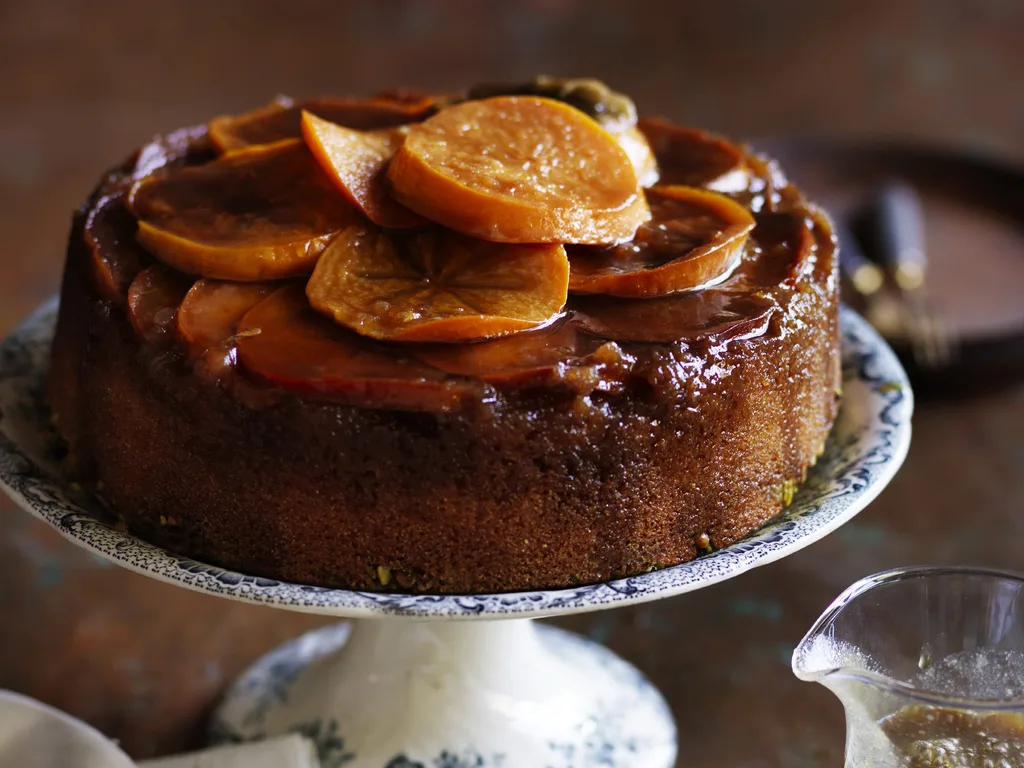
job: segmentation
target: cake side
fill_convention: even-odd
[[[297,582],[365,589],[395,588],[445,592],[485,592],[589,583],[684,562],[706,550],[729,545],[776,516],[821,449],[836,412],[839,382],[834,295],[817,289],[803,295],[771,335],[732,343],[722,351],[682,352],[658,372],[695,371],[674,403],[640,395],[583,403],[570,394],[507,401],[500,410],[482,409],[474,415],[383,411],[290,398],[259,411],[246,407],[217,385],[198,380],[161,350],[142,348],[124,317],[90,291],[87,281],[75,281],[65,295],[65,318],[54,347],[53,403],[73,455],[89,457],[87,474],[104,482],[102,494],[139,537],[199,559],[244,572]],[[81,248],[71,250],[68,273],[80,273]],[[823,255],[817,270],[831,271],[831,256]]]

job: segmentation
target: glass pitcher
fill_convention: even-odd
[[[794,652],[792,669],[800,679],[824,684],[843,702],[847,718],[846,768],[1024,768],[1024,576],[971,568],[925,567],[899,569],[868,577],[848,588],[822,615]]]

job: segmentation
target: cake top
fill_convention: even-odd
[[[812,265],[827,224],[783,178],[774,164],[717,137],[655,120],[638,120],[633,102],[596,81],[538,78],[526,84],[477,86],[463,96],[394,92],[363,100],[321,98],[298,102],[281,99],[248,114],[215,118],[204,128],[157,139],[109,181],[84,224],[97,286],[102,295],[126,306],[135,329],[146,342],[181,344],[190,358],[218,372],[239,365],[251,376],[292,390],[375,404],[417,408],[425,391],[431,408],[446,408],[465,394],[465,384],[505,385],[554,381],[578,389],[614,390],[635,367],[638,344],[686,345],[760,335]]]

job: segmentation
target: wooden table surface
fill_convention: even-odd
[[[105,168],[155,131],[260,103],[276,93],[365,92],[400,82],[445,89],[478,79],[520,77],[540,71],[595,74],[634,94],[643,108],[745,136],[796,133],[908,136],[993,152],[1012,160],[1024,158],[1024,111],[1010,84],[1024,77],[1024,5],[1012,2],[802,2],[779,0],[768,14],[738,2],[584,2],[552,0],[508,4],[461,2],[189,2],[159,6],[113,0],[0,4],[0,332],[56,289],[70,213]],[[655,603],[555,621],[609,645],[644,671],[664,693],[679,722],[681,766],[840,766],[843,738],[842,708],[823,688],[798,682],[788,669],[792,648],[824,607],[853,580],[890,566],[923,563],[974,564],[1024,571],[1024,387],[981,398],[919,405],[907,464],[889,488],[852,523],[801,553],[710,589]],[[116,568],[72,546],[5,499],[0,499],[0,686],[32,695],[93,723],[139,758],[198,745],[207,715],[225,685],[262,652],[323,620],[198,595]]]

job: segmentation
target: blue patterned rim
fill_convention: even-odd
[[[681,565],[605,583],[562,589],[483,595],[418,595],[374,593],[315,587],[240,574],[171,553],[113,528],[111,524],[73,502],[46,457],[47,410],[42,395],[58,301],[53,297],[22,322],[0,346],[0,482],[19,505],[56,528],[62,535],[126,568],[191,589],[238,600],[305,612],[352,617],[391,615],[425,618],[465,619],[504,616],[532,617],[587,611],[662,598],[702,588],[776,560],[809,545],[835,530],[871,502],[897,471],[909,447],[913,398],[908,380],[894,354],[876,332],[854,312],[844,307],[841,316],[844,398],[840,414],[824,452],[783,516],[736,544]]]

